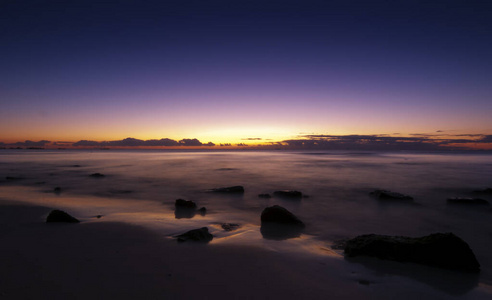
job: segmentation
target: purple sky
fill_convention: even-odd
[[[418,133],[430,134],[439,130],[447,134],[492,134],[492,5],[488,1],[174,1],[7,1],[0,2],[0,142],[47,139],[51,141],[116,140],[132,137],[139,139],[171,139],[196,138],[205,143],[243,142],[248,138],[279,141],[293,139],[306,134],[317,135],[386,134],[402,136]]]

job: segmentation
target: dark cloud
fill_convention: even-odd
[[[28,140],[27,140],[23,142],[19,142],[10,144],[6,144],[6,145],[18,147],[43,147],[52,142],[46,140],[42,140],[37,142]]]
[[[242,143],[237,144],[235,145],[237,146],[244,147],[249,145]]]
[[[218,145],[222,147],[227,146],[231,146],[231,144],[229,143],[226,143]]]
[[[262,140],[262,138],[244,138],[240,140],[248,140],[250,141],[255,140]]]
[[[302,149],[322,149],[345,150],[349,149],[358,150],[427,150],[462,149],[472,143],[488,143],[492,142],[492,136],[476,135],[462,135],[470,138],[467,139],[449,138],[442,138],[442,135],[412,134],[408,137],[399,137],[384,135],[347,135],[343,136],[329,135],[308,135],[302,136],[298,139],[284,140],[283,144],[289,148]]]
[[[82,140],[72,144],[72,146],[83,147],[156,147],[183,146],[215,146],[215,144],[211,142],[205,144],[201,143],[198,139],[185,139],[178,141],[167,138],[157,139],[144,140],[132,138],[129,137],[122,140],[106,141],[99,142],[95,141],[86,140]]]

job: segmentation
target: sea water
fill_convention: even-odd
[[[0,199],[15,200],[74,211],[83,221],[125,221],[152,227],[170,236],[183,230],[207,226],[215,236],[213,243],[227,242],[271,245],[261,234],[260,216],[263,209],[273,205],[281,205],[299,217],[307,225],[301,236],[288,245],[304,249],[302,244],[329,245],[335,241],[370,233],[393,235],[421,236],[437,232],[452,232],[464,239],[474,251],[482,266],[482,281],[492,284],[492,211],[488,205],[470,206],[451,205],[445,200],[456,197],[481,198],[492,202],[492,195],[473,193],[492,187],[492,153],[465,152],[421,153],[417,152],[285,151],[103,150],[0,150]],[[185,217],[175,214],[174,201],[179,198],[194,201],[200,207],[206,207],[207,214],[195,214]],[[384,189],[413,196],[413,201],[382,201],[369,194],[376,189]],[[277,190],[297,190],[305,195],[303,199],[259,198],[259,194],[272,194]],[[210,189],[237,185],[244,186],[244,194],[236,195],[209,193]],[[223,223],[237,223],[242,227],[235,233],[226,233],[219,226]],[[104,177],[91,177],[92,173],[102,173]],[[61,192],[54,192],[57,186]]]

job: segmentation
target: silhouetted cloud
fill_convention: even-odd
[[[46,140],[42,140],[37,142],[28,140],[27,140],[23,142],[18,142],[10,144],[5,144],[9,146],[20,147],[43,147],[52,142]]]
[[[262,138],[244,138],[240,140],[246,140],[250,141],[255,140],[262,140]]]
[[[132,138],[129,137],[122,140],[106,141],[97,142],[99,141],[82,140],[74,143],[73,142],[72,146],[81,147],[157,147],[162,146],[166,147],[173,146],[215,146],[215,144],[211,142],[205,144],[201,143],[198,139],[183,139],[179,141],[167,138],[157,139],[144,140]]]
[[[349,149],[360,150],[428,150],[461,149],[468,147],[471,143],[492,143],[492,136],[471,134],[467,135],[459,135],[466,138],[446,137],[446,135],[410,134],[410,137],[399,137],[384,135],[345,135],[341,136],[333,135],[306,135],[302,136],[298,139],[285,140],[281,142],[289,148],[304,149],[322,149],[345,150]]]
[[[231,144],[229,143],[226,143],[218,145],[222,147],[227,146],[231,146]]]
[[[235,145],[237,146],[244,147],[244,146],[248,146],[248,145],[243,143],[239,143]]]

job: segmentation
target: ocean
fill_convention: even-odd
[[[307,254],[329,252],[330,246],[336,241],[370,233],[391,235],[422,236],[437,232],[453,232],[469,244],[482,266],[480,283],[492,284],[492,211],[489,205],[453,205],[447,203],[447,199],[456,197],[479,198],[492,201],[491,193],[475,193],[492,187],[492,153],[462,152],[423,153],[417,152],[291,151],[222,151],[170,150],[14,150],[0,150],[0,199],[31,203],[66,210],[85,222],[122,221],[149,227],[162,233],[164,239],[187,230],[207,226],[214,236],[212,243],[229,243],[255,245],[279,251],[290,251]],[[260,216],[263,209],[273,205],[283,206],[301,219],[307,225],[301,235],[288,239],[272,239],[262,234]],[[176,213],[173,202],[178,198],[194,201],[198,207],[206,207],[206,214],[195,213],[183,216]],[[382,200],[369,194],[378,188],[412,196],[414,201]],[[278,190],[295,190],[303,193],[303,199],[259,198],[259,194],[272,194]],[[238,185],[244,186],[244,195],[211,193],[210,189]],[[220,226],[224,223],[234,223],[240,226],[237,231],[226,232]],[[98,172],[105,177],[89,176]]]

